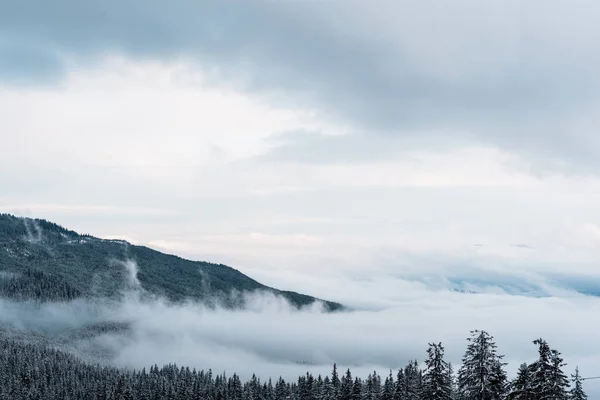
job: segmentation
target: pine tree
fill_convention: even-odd
[[[449,364],[443,359],[444,353],[444,349],[441,343],[430,343],[427,353],[428,353],[428,358],[425,362],[426,368],[423,375],[422,395],[422,399],[431,400],[451,400],[451,390],[450,383],[448,380],[448,374]]]
[[[504,369],[505,363],[502,363],[499,358],[492,366],[491,374],[489,382],[491,390],[495,397],[491,397],[496,400],[504,399],[508,391],[508,379],[506,371]]]
[[[265,400],[274,400],[275,396],[275,393],[271,378],[269,378],[269,380],[267,384],[266,385],[264,395]]]
[[[379,375],[374,371],[373,373],[368,375],[367,380],[365,383],[365,389],[363,394],[363,398],[367,400],[380,400],[381,394],[381,379]]]
[[[352,400],[353,386],[354,380],[353,382],[352,375],[350,369],[348,369],[345,375],[342,379],[340,385],[340,392],[338,398],[340,400]]]
[[[371,400],[371,399],[373,392],[373,379],[372,374],[369,374],[365,380],[362,395],[362,400]]]
[[[308,400],[315,400],[315,383],[312,374],[308,373],[307,372],[306,380],[306,384],[308,396]]]
[[[279,376],[279,378],[275,385],[275,393],[274,395],[276,400],[284,400],[287,398],[288,394],[287,386],[283,378]]]
[[[422,389],[422,373],[418,366],[418,362],[414,360],[407,365],[404,370],[406,394],[405,393],[406,400],[419,400],[421,395]]]
[[[317,379],[314,384],[313,391],[313,398],[317,400],[323,400],[324,388],[324,382],[321,375],[319,374]]]
[[[535,362],[530,365],[531,373],[531,385],[534,395],[541,400],[547,398],[550,392],[551,370],[551,350],[546,341],[540,338],[534,341],[533,343],[538,345],[539,358]]]
[[[540,338],[532,342],[538,345],[539,359],[530,365],[531,372],[531,388],[535,399],[540,400],[567,400],[567,394],[568,380],[561,368],[565,365],[558,351],[550,349],[546,341]]]
[[[397,373],[397,377],[396,382],[394,387],[394,391],[393,400],[407,400],[407,387],[406,385],[407,381],[403,369],[399,369]]]
[[[321,393],[321,399],[324,400],[337,400],[337,396],[335,394],[333,385],[330,379],[327,375],[323,381],[323,389]]]
[[[502,356],[496,353],[496,346],[492,336],[485,331],[480,331],[476,330],[471,332],[471,336],[467,339],[469,343],[462,361],[462,365],[458,373],[458,389],[461,397],[465,399],[474,400],[495,400],[502,399],[505,394],[506,382],[506,375],[503,370]]]
[[[582,380],[580,376],[578,367],[575,368],[575,374],[571,375],[573,384],[573,386],[570,392],[570,400],[587,400],[588,398],[583,389],[582,384]]]
[[[516,377],[510,385],[510,392],[507,398],[510,400],[535,400],[531,385],[532,381],[531,376],[531,368],[525,363],[521,364]]]
[[[352,390],[351,399],[354,400],[362,400],[362,384],[361,380],[357,377],[354,382],[352,386]]]
[[[333,393],[334,398],[337,399],[339,395],[340,391],[340,381],[337,370],[337,366],[334,362],[332,373],[331,382]]]
[[[394,382],[392,372],[390,369],[389,375],[385,380],[384,384],[383,389],[381,400],[394,400]]]
[[[560,356],[562,354],[556,350],[551,350],[551,371],[550,392],[549,399],[556,400],[567,400],[569,396],[568,395],[569,382],[566,374],[561,370],[566,364]]]
[[[454,371],[453,367],[451,363],[448,363],[447,381],[450,388],[451,394],[451,398],[454,400],[458,400],[458,393]]]

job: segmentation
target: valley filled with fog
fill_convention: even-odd
[[[485,329],[494,335],[508,365],[507,370],[512,378],[521,363],[535,360],[537,353],[532,341],[541,336],[562,352],[568,364],[565,370],[571,373],[576,365],[584,375],[595,375],[597,354],[591,346],[600,318],[596,312],[600,299],[574,293],[570,296],[541,298],[494,293],[465,293],[428,287],[420,283],[374,277],[368,284],[370,293],[378,293],[380,297],[368,298],[363,307],[354,295],[353,310],[329,313],[318,303],[298,310],[283,298],[267,293],[246,294],[246,309],[209,308],[200,303],[173,304],[160,298],[140,300],[140,289],[127,291],[120,301],[77,300],[57,303],[18,302],[0,299],[0,326],[11,335],[25,335],[29,340],[48,342],[76,355],[84,360],[133,369],[171,363],[228,374],[236,373],[244,380],[255,374],[263,380],[282,378],[290,381],[305,373],[328,375],[334,362],[343,371],[349,367],[356,376],[365,376],[375,370],[383,376],[413,360],[424,361],[428,343],[441,341],[446,348],[446,359],[459,366],[470,330]],[[342,288],[358,296],[361,284],[354,281],[332,281],[327,286]],[[137,287],[135,261],[129,260],[114,266],[127,269],[132,287]],[[108,323],[123,327],[117,331],[81,333],[87,328]],[[588,394],[596,393],[595,381],[585,383]]]

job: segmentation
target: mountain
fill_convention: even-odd
[[[314,303],[317,299],[310,296],[289,291],[282,291],[264,285],[226,265],[187,260],[174,255],[165,254],[144,246],[133,245],[121,240],[106,240],[80,234],[43,219],[22,218],[0,213],[0,296],[21,300],[32,299],[43,301],[63,301],[82,297],[117,298],[129,289],[140,289],[144,296],[161,296],[172,302],[180,302],[190,300],[203,302],[209,305],[219,304],[231,308],[242,307],[244,302],[243,294],[264,291],[283,296],[294,306],[300,307]],[[323,301],[325,308],[330,311],[342,310],[343,306],[339,303]]]

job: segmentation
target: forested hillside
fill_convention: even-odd
[[[282,378],[262,380],[254,376],[244,382],[234,373],[230,376],[173,365],[151,366],[148,370],[132,371],[87,364],[68,354],[41,345],[25,344],[0,336],[0,400],[61,399],[120,400],[370,400],[586,400],[578,370],[569,380],[562,370],[564,364],[559,352],[551,349],[543,339],[536,340],[539,356],[535,362],[521,365],[517,378],[509,382],[502,357],[496,353],[496,346],[491,336],[483,331],[474,331],[469,338],[467,349],[458,372],[454,374],[451,365],[444,360],[444,347],[438,343],[430,344],[421,370],[416,360],[395,371],[386,372],[382,378],[376,371],[365,377],[354,376],[350,370],[339,372],[334,364],[331,376],[314,376],[308,373],[293,381],[286,381]]]
[[[42,301],[54,301],[71,300],[78,297],[101,297],[116,298],[126,290],[138,285],[146,295],[160,296],[175,302],[190,300],[201,301],[209,305],[219,304],[226,307],[238,307],[243,305],[244,299],[240,294],[265,291],[283,296],[292,304],[298,307],[312,304],[316,299],[310,296],[288,291],[282,291],[265,286],[236,270],[225,265],[185,260],[179,257],[162,253],[143,246],[136,246],[120,240],[103,240],[87,235],[82,235],[45,220],[20,218],[0,213],[0,296],[15,299],[34,299]],[[325,301],[325,308],[331,311],[342,309],[341,304]]]
[[[87,343],[92,353],[94,348],[88,340],[109,333],[134,338],[128,320],[100,319],[58,329],[29,331],[25,325],[0,326],[0,400],[66,399],[115,400],[479,400],[582,400],[587,399],[578,370],[571,378],[566,375],[561,354],[542,339],[533,340],[539,354],[535,361],[521,364],[515,376],[508,376],[505,364],[492,336],[484,331],[473,331],[468,339],[464,356],[456,369],[445,359],[445,350],[441,343],[430,343],[422,360],[410,360],[405,367],[379,374],[375,370],[367,376],[354,376],[351,370],[338,371],[336,365],[329,376],[315,376],[309,372],[291,381],[276,376],[260,378],[254,375],[244,383],[236,373],[235,362],[229,370],[230,376],[173,365],[153,366],[138,371],[88,363],[85,359],[111,363],[111,354],[77,359],[73,343]],[[282,295],[297,307],[315,302],[313,297],[268,288],[228,266],[186,260],[121,241],[103,240],[71,231],[49,222],[0,215],[0,296],[12,305],[34,305],[27,310],[43,313],[42,305],[71,305],[73,300],[118,299],[132,289],[141,296],[165,298],[174,303],[192,299],[210,305],[220,305],[232,308],[243,306],[244,297],[236,294],[261,290]],[[338,303],[324,303],[329,311],[342,309]],[[19,316],[23,309],[12,308],[14,315]],[[54,325],[51,317],[46,326]]]

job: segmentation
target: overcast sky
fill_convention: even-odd
[[[0,0],[0,211],[49,219],[72,229],[102,237],[118,237],[191,258],[227,263],[268,284],[377,309],[396,300],[392,294],[410,280],[437,291],[453,288],[490,292],[523,292],[565,297],[600,287],[600,113],[600,25],[600,4],[596,1],[376,1],[250,1],[236,2],[107,0],[100,2],[24,0],[19,2]],[[356,281],[355,295],[339,288],[340,279]]]

